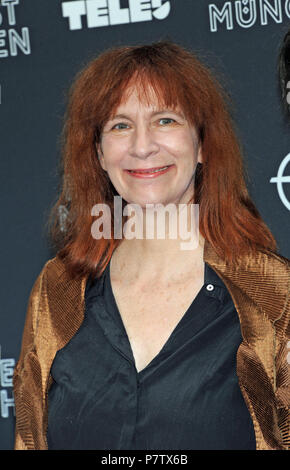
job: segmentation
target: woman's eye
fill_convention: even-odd
[[[129,126],[127,124],[123,123],[119,123],[115,125],[111,128],[114,130],[114,129],[119,130],[125,129]]]
[[[175,122],[175,120],[171,118],[162,118],[158,121],[162,124],[163,121],[163,124],[169,124],[173,122]]]

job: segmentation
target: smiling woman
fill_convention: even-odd
[[[148,45],[119,47],[108,50],[92,61],[78,74],[71,90],[63,136],[63,170],[61,192],[51,214],[50,227],[57,251],[57,256],[47,262],[36,281],[31,292],[20,356],[14,371],[14,391],[16,411],[16,449],[257,449],[289,449],[289,364],[287,360],[289,333],[289,260],[277,254],[275,241],[247,192],[241,153],[226,103],[226,95],[214,77],[193,53],[167,40]],[[116,196],[122,200],[121,226],[125,228],[128,218],[127,205],[135,205],[140,218],[146,218],[147,205],[159,216],[166,207],[185,208],[184,224],[188,226],[193,204],[199,207],[198,243],[189,251],[180,248],[181,235],[171,238],[168,219],[164,219],[165,237],[115,237],[113,228],[118,217],[115,201]],[[91,231],[96,203],[109,208],[111,232],[109,237],[93,238]],[[60,207],[65,207],[68,215],[65,232],[58,217]]]
[[[173,203],[178,204],[187,203],[193,198],[194,188],[193,180],[197,163],[201,161],[201,146],[199,145],[197,132],[193,125],[177,110],[173,109],[169,110],[158,109],[158,99],[153,90],[148,98],[150,103],[145,103],[140,100],[139,92],[140,88],[137,77],[133,75],[131,81],[134,85],[128,84],[127,93],[116,111],[116,115],[111,117],[104,127],[100,141],[97,145],[97,150],[102,168],[107,172],[110,179],[116,190],[127,202],[140,204],[143,208],[146,204],[166,204]]]
[[[71,90],[63,136],[63,182],[60,196],[51,214],[52,236],[61,255],[74,275],[96,270],[101,274],[118,242],[112,239],[95,244],[90,235],[91,219],[90,210],[96,203],[106,202],[113,209],[113,195],[121,195],[116,187],[116,170],[110,166],[120,157],[112,156],[108,159],[108,172],[104,167],[107,155],[102,156],[102,145],[109,145],[114,151],[114,145],[124,155],[130,141],[130,152],[118,167],[126,170],[153,167],[176,163],[178,155],[173,157],[166,146],[172,144],[172,137],[176,146],[186,137],[182,145],[184,153],[200,153],[192,159],[200,163],[202,150],[202,165],[197,165],[188,158],[179,165],[189,165],[190,181],[195,170],[195,193],[193,201],[200,205],[200,234],[208,240],[222,259],[234,262],[244,253],[255,251],[258,246],[275,250],[276,244],[272,235],[262,220],[247,191],[240,148],[227,107],[227,97],[220,85],[206,67],[192,54],[176,44],[161,42],[150,46],[113,48],[103,53],[78,74]],[[148,133],[148,114],[158,111],[179,111],[181,117],[166,114],[158,117],[170,117],[176,120],[175,126],[156,125],[160,120],[153,118]],[[60,230],[58,215],[58,206],[68,207],[69,213],[66,233]],[[138,145],[149,145],[150,154],[145,166],[138,157]],[[135,122],[130,122],[125,111],[131,112],[139,100],[140,104],[131,117]],[[157,148],[161,141],[152,136],[163,136],[163,147],[157,155]],[[173,173],[176,177],[180,176],[175,165]],[[113,170],[114,182],[109,178]],[[119,178],[119,185],[126,180]],[[130,183],[134,183],[135,179],[131,178]],[[132,156],[137,150],[137,157]],[[96,159],[96,148],[99,154]]]

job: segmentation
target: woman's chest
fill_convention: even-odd
[[[180,283],[168,284],[163,284],[131,285],[129,288],[126,283],[113,280],[111,282],[112,289],[119,312],[131,346],[134,357],[137,370],[139,371],[146,367],[159,352],[162,348],[181,319],[190,306],[203,285],[203,278],[193,278]]]

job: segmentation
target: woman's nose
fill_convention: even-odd
[[[144,126],[137,127],[132,136],[130,148],[130,154],[135,157],[142,159],[146,159],[151,155],[158,152],[159,146],[154,136],[154,132],[151,129],[144,125]]]

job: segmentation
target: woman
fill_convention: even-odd
[[[47,262],[35,283],[30,298],[21,352],[14,374],[14,388],[16,411],[16,449],[284,449],[289,446],[289,365],[287,361],[287,341],[289,337],[289,261],[276,253],[275,241],[248,195],[243,174],[242,158],[225,103],[224,94],[216,81],[192,53],[171,42],[160,42],[147,46],[121,47],[104,52],[80,73],[72,88],[64,132],[62,192],[52,213],[54,236],[58,243],[58,255]],[[192,227],[192,207],[199,207],[198,240],[194,239],[190,250],[181,248],[182,236],[170,236],[170,216],[163,221],[164,238],[147,236],[144,227],[155,209],[160,216],[165,205],[176,209],[179,220],[183,213],[184,228]],[[105,204],[110,208],[112,232],[103,236],[96,228],[96,204]],[[136,208],[135,226],[142,236],[131,237],[127,206]],[[59,224],[58,211],[65,206],[67,213],[66,223]],[[120,238],[112,225],[119,220],[124,230]],[[121,217],[114,202],[119,197],[123,200]],[[104,208],[103,230],[109,219]]]

